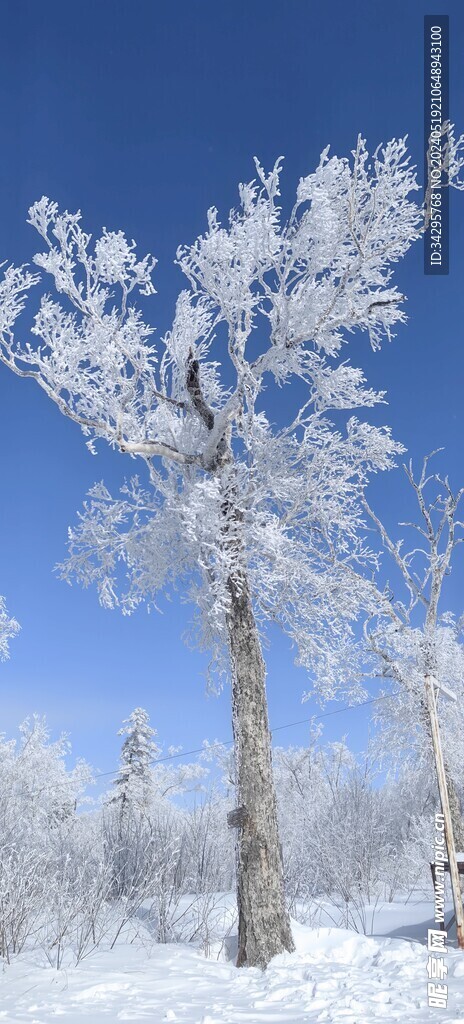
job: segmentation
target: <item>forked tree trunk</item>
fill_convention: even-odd
[[[289,915],[285,905],[282,861],[279,841],[275,791],[273,777],[265,682],[265,667],[246,577],[230,579],[228,584],[231,601],[228,619],[228,627],[232,669],[232,698],[236,769],[237,804],[244,809],[237,836],[237,893],[239,922],[237,966],[247,965],[265,968],[274,955],[294,949]]]

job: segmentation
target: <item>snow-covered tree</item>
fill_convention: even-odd
[[[106,816],[107,852],[113,858],[114,894],[125,896],[134,889],[134,878],[140,883],[139,874],[144,869],[148,849],[152,844],[147,835],[146,824],[153,804],[154,794],[152,763],[160,754],[160,749],[155,742],[156,731],[150,726],[148,712],[138,706],[123,723],[118,735],[125,736],[120,755],[120,766],[109,801],[109,812]]]
[[[152,764],[160,755],[160,748],[155,742],[156,731],[149,725],[149,716],[146,710],[137,707],[123,723],[118,735],[125,736],[120,755],[120,767],[114,783],[116,790],[111,800],[118,803],[122,809],[128,804],[136,805],[141,810],[148,808],[153,797],[153,783]]]
[[[126,720],[118,734],[125,737],[121,750],[119,771],[104,806],[102,824],[104,836],[105,859],[110,866],[112,899],[124,899],[124,915],[132,916],[145,899],[151,899],[159,938],[167,942],[171,934],[171,916],[185,880],[184,870],[188,833],[181,810],[173,804],[171,798],[196,788],[206,773],[200,764],[166,764],[159,761],[162,750],[155,740],[157,733],[150,725],[148,712],[138,706]],[[169,748],[168,756],[179,753],[179,748]]]
[[[16,620],[9,615],[6,607],[6,603],[4,597],[0,596],[0,659],[3,660],[9,657],[9,642],[18,632],[20,627]]]
[[[444,736],[445,763],[455,839],[459,850],[464,849],[464,829],[457,788],[461,783],[464,745],[464,614],[457,618],[447,606],[447,580],[452,570],[456,549],[463,540],[462,503],[464,487],[453,493],[448,478],[429,470],[430,455],[424,459],[420,475],[415,479],[412,463],[404,467],[407,479],[414,495],[418,514],[417,521],[400,524],[403,535],[395,541],[380,518],[366,503],[366,507],[381,537],[393,575],[383,593],[378,595],[375,611],[364,622],[364,637],[371,674],[394,683],[399,690],[395,697],[378,705],[377,716],[382,723],[383,741],[391,756],[396,749],[404,757],[405,750],[423,762],[426,770],[431,771],[433,763],[430,723],[425,691],[425,678],[430,675],[456,693],[456,702],[440,697],[439,708]]]
[[[302,666],[322,669],[329,692],[342,656],[350,661],[352,623],[366,597],[365,583],[349,569],[371,563],[373,556],[359,534],[362,517],[360,494],[371,472],[390,468],[398,450],[387,428],[374,427],[354,414],[384,399],[366,386],[362,372],[338,358],[352,332],[366,332],[375,350],[405,318],[402,295],[392,282],[392,269],[423,230],[423,212],[404,140],[393,140],[370,156],[361,137],[350,159],[340,159],[325,150],[315,171],[299,181],[294,207],[286,221],[279,206],[281,159],[267,175],[256,160],[257,180],[240,187],[240,206],[222,225],[214,208],[209,211],[206,233],[177,252],[177,262],[189,282],[178,298],[173,326],[158,343],[135,303],[136,294],[153,295],[151,256],[140,259],[121,231],[105,231],[92,245],[78,214],[63,213],[45,197],[29,209],[29,220],[46,243],[34,262],[54,279],[56,294],[42,296],[30,340],[21,346],[12,329],[37,274],[9,266],[0,289],[1,360],[17,374],[35,379],[64,414],[80,424],[93,451],[98,438],[139,460],[144,481],[134,476],[114,498],[102,483],[93,489],[76,528],[70,531],[70,553],[63,576],[98,587],[101,603],[131,613],[142,600],[155,604],[157,593],[181,582],[195,608],[199,639],[231,677],[238,805],[244,808],[238,833],[239,963],[266,965],[272,956],[293,946],[284,898],[260,632],[268,620],[278,621],[295,643]],[[274,400],[285,384],[288,400],[277,412]]]

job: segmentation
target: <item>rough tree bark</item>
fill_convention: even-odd
[[[266,967],[273,955],[294,949],[289,915],[285,905],[282,862],[278,832],[276,800],[272,769],[271,744],[268,720],[265,681],[265,667],[246,578],[243,574],[228,581],[231,602],[228,618],[228,627],[232,668],[232,703],[238,804],[245,809],[243,821],[237,832],[237,893],[239,925],[237,966],[244,965]]]
[[[224,467],[227,471],[223,480],[223,543],[228,552],[231,568],[227,584],[230,600],[227,621],[229,650],[232,673],[232,718],[235,754],[237,803],[244,809],[237,836],[237,898],[239,922],[237,966],[257,966],[265,968],[274,955],[294,949],[289,916],[285,903],[282,859],[278,831],[276,799],[272,768],[271,741],[268,720],[264,662],[248,583],[242,531],[243,520],[237,489],[230,471],[234,460],[229,426],[218,437],[207,467],[209,472],[222,474]],[[215,429],[215,416],[205,401],[201,387],[199,363],[189,351],[186,385],[194,408],[210,432]]]

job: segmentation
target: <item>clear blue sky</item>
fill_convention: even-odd
[[[151,318],[161,332],[169,324],[182,276],[172,263],[178,243],[193,240],[204,229],[206,208],[214,204],[224,213],[236,202],[236,183],[253,177],[253,154],[268,166],[280,154],[286,155],[284,187],[291,196],[300,175],[310,172],[327,142],[338,155],[347,155],[361,130],[371,146],[407,132],[422,177],[422,17],[432,9],[419,2],[334,0],[325,6],[308,0],[189,0],[107,0],[74,2],[18,0],[3,5],[0,47],[2,126],[0,259],[28,261],[37,247],[33,230],[25,224],[27,207],[44,193],[69,209],[82,208],[87,229],[121,228],[159,259]],[[147,707],[163,741],[195,748],[203,738],[230,736],[228,691],[218,699],[205,696],[202,673],[207,659],[183,647],[181,637],[188,620],[188,609],[178,604],[167,605],[163,617],[141,610],[131,618],[100,610],[95,593],[67,587],[53,576],[52,567],[65,555],[66,533],[89,486],[102,477],[114,491],[130,468],[123,457],[100,447],[98,458],[89,455],[78,427],[66,421],[39,390],[0,369],[0,590],[23,627],[8,664],[0,666],[0,728],[9,732],[31,711],[45,712],[54,731],[69,730],[75,753],[87,757],[100,771],[114,767],[119,746],[115,734],[120,722],[136,704]],[[452,482],[463,484],[463,249],[464,195],[451,195],[451,257],[449,278],[424,277],[420,244],[398,268],[397,282],[408,297],[409,325],[400,328],[393,344],[374,356],[363,337],[350,344],[351,359],[364,367],[371,385],[388,390],[389,405],[377,419],[389,423],[414,457],[443,444]],[[275,632],[267,656],[271,721],[278,724],[304,717],[315,706],[299,703],[309,680],[293,667],[290,645]],[[433,11],[450,14],[451,58],[451,118],[464,129],[464,11],[458,0],[434,4]],[[392,522],[405,517],[404,484],[398,472],[378,482],[373,492]],[[349,730],[354,746],[365,743],[368,714],[361,711],[329,720],[328,739]],[[279,733],[279,742],[302,742],[305,729]],[[462,566],[458,566],[453,586],[455,606],[460,607]]]

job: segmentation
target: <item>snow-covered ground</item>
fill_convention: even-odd
[[[294,922],[296,953],[276,956],[265,973],[257,969],[236,969],[226,956],[233,947],[233,938],[212,943],[209,958],[190,945],[143,945],[122,942],[112,950],[98,950],[77,966],[64,966],[60,971],[44,966],[25,954],[4,969],[0,977],[0,1020],[12,1024],[51,1024],[61,1018],[65,1024],[101,1024],[120,1021],[190,1024],[268,1024],[284,1022],[341,1022],[352,1024],[401,1021],[405,1024],[433,1021],[443,1024],[464,1024],[464,953],[450,947],[447,954],[449,995],[447,1009],[427,1007],[426,939],[428,904],[390,905],[376,913],[377,932],[391,931],[392,938],[367,937],[341,928],[310,928]],[[398,936],[409,929],[416,932],[422,943]]]

